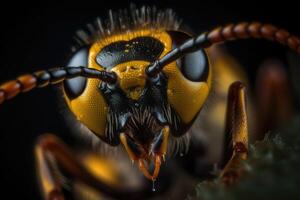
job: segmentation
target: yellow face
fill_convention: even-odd
[[[205,101],[210,89],[211,81],[211,74],[209,69],[209,75],[207,80],[203,82],[196,82],[190,81],[183,76],[178,67],[175,61],[164,68],[164,72],[168,78],[168,87],[167,91],[168,101],[178,114],[180,116],[183,123],[188,124],[195,118]],[[75,115],[79,121],[86,125],[91,130],[100,137],[104,136],[107,120],[107,114],[108,106],[98,88],[100,84],[100,80],[87,80],[87,84],[82,94],[76,98],[72,100],[65,96],[68,104],[71,110]],[[160,56],[161,58],[172,49],[172,38],[165,30],[140,30],[138,31],[116,35],[95,42],[90,48],[88,58],[88,67],[101,70],[105,69],[96,62],[96,56],[101,50],[101,49],[110,44],[121,40],[128,41],[138,37],[148,36],[153,37],[158,40],[164,45],[164,49]],[[125,91],[129,98],[138,99],[140,96],[146,81],[145,69],[149,64],[149,62],[140,60],[133,60],[128,62],[122,63],[115,66],[112,71],[116,72],[119,78],[120,87]]]
[[[65,91],[65,96],[68,106],[77,118],[82,123],[99,137],[110,144],[115,145],[122,142],[132,160],[138,160],[140,168],[149,179],[155,179],[158,173],[161,159],[167,152],[167,142],[169,137],[183,135],[185,130],[190,126],[202,107],[209,93],[211,85],[211,71],[209,67],[208,61],[203,58],[206,56],[202,49],[200,53],[186,56],[179,62],[173,62],[164,67],[162,75],[158,76],[165,81],[157,82],[154,88],[152,85],[154,80],[147,76],[145,71],[151,62],[145,55],[140,55],[138,51],[142,51],[151,57],[153,51],[156,51],[157,46],[161,46],[159,53],[155,59],[161,58],[173,49],[175,38],[168,32],[164,30],[153,30],[148,29],[128,32],[123,34],[113,35],[104,39],[100,39],[93,44],[88,51],[88,67],[100,70],[114,71],[117,75],[118,79],[116,86],[111,86],[98,80],[92,79],[87,80],[84,90],[75,98],[70,98]],[[148,173],[144,165],[144,161],[148,161],[152,160],[156,166],[152,176]],[[153,49],[137,43],[144,42],[139,38],[147,38],[147,45],[153,45]],[[113,144],[108,141],[113,137],[117,137],[118,142]],[[174,120],[174,114],[178,120],[173,125],[170,121]],[[125,123],[113,122],[109,121],[117,119]],[[131,149],[133,145],[138,149],[138,153]],[[105,52],[105,54],[101,54],[100,59],[105,59],[98,61],[100,52]],[[153,150],[153,147],[159,143],[159,148]],[[111,127],[117,123],[118,130]],[[167,121],[164,121],[156,116],[161,116]],[[118,88],[117,92],[110,87]],[[109,96],[105,93],[112,93],[116,93]],[[111,130],[120,132],[108,133]],[[128,57],[132,59],[124,60],[124,57]],[[114,115],[115,110],[118,110],[118,114]],[[198,74],[195,81],[194,74]],[[126,107],[128,101],[131,106]],[[155,114],[153,110],[161,113]],[[141,131],[141,127],[147,127]],[[105,86],[106,90],[100,89]],[[114,50],[119,48],[119,52]],[[149,97],[149,101],[144,99]],[[134,127],[137,123],[138,128]],[[202,68],[199,72],[198,68]],[[146,123],[153,123],[150,125]],[[204,78],[198,79],[203,76]]]

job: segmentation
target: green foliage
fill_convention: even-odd
[[[278,199],[282,200],[289,199],[300,199],[300,118],[297,118],[284,128],[282,128],[278,134],[268,134],[264,140],[254,143],[250,148],[249,158],[243,162],[243,166],[244,172],[242,177],[238,183],[230,187],[225,187],[218,178],[211,182],[202,182],[196,186],[196,194],[187,198],[190,199],[213,200],[220,199],[241,200],[250,199],[254,200],[261,199],[267,200],[272,199]]]

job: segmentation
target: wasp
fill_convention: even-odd
[[[206,49],[216,44],[238,39],[255,38],[265,39],[281,43],[300,53],[300,39],[285,30],[272,25],[255,22],[249,23],[245,22],[226,25],[198,35],[194,35],[188,31],[182,28],[180,21],[172,10],[160,11],[155,8],[143,7],[139,9],[122,10],[117,13],[109,12],[109,20],[105,24],[99,19],[94,23],[87,26],[88,32],[79,31],[70,61],[63,67],[53,68],[19,76],[15,79],[4,83],[0,87],[0,103],[10,100],[19,94],[50,85],[60,85],[66,105],[76,123],[80,123],[84,130],[105,145],[114,148],[122,145],[129,158],[147,179],[154,181],[159,177],[161,166],[169,153],[174,150],[172,143],[179,143],[179,146],[187,146],[186,137],[202,109],[212,89],[213,74],[209,56]],[[45,199],[64,199],[63,184],[59,174],[61,170],[74,180],[77,180],[107,196],[113,198],[139,199],[155,195],[143,187],[136,189],[120,187],[116,181],[116,171],[110,167],[108,160],[90,154],[80,157],[57,137],[51,134],[47,134],[40,137],[35,148],[37,167],[40,183]],[[239,176],[238,162],[247,158],[248,148],[248,133],[245,86],[240,82],[235,82],[230,86],[228,94],[227,121],[226,127],[231,133],[229,141],[231,148],[230,157],[221,174],[225,182],[229,183]]]

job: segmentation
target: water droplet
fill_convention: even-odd
[[[155,186],[155,180],[156,182],[155,178],[152,182],[152,191],[155,192],[156,191]]]

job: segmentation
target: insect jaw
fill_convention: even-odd
[[[138,165],[140,170],[144,175],[147,178],[153,181],[155,181],[159,173],[161,164],[161,157],[163,157],[159,155],[155,155],[153,159],[154,165],[155,166],[152,176],[147,169],[147,167],[145,165],[145,160],[141,159],[139,159]]]
[[[143,149],[141,145],[137,144],[129,137],[124,133],[121,133],[119,137],[121,142],[126,150],[130,158],[133,162],[137,161],[138,166],[140,170],[144,175],[147,178],[153,181],[156,180],[156,179],[159,174],[162,159],[163,160],[165,160],[165,156],[167,152],[168,142],[169,132],[169,128],[170,127],[167,126],[163,127],[160,133],[153,141],[148,150]],[[152,161],[154,165],[154,170],[151,176],[147,166],[146,165],[150,166],[149,165]]]

